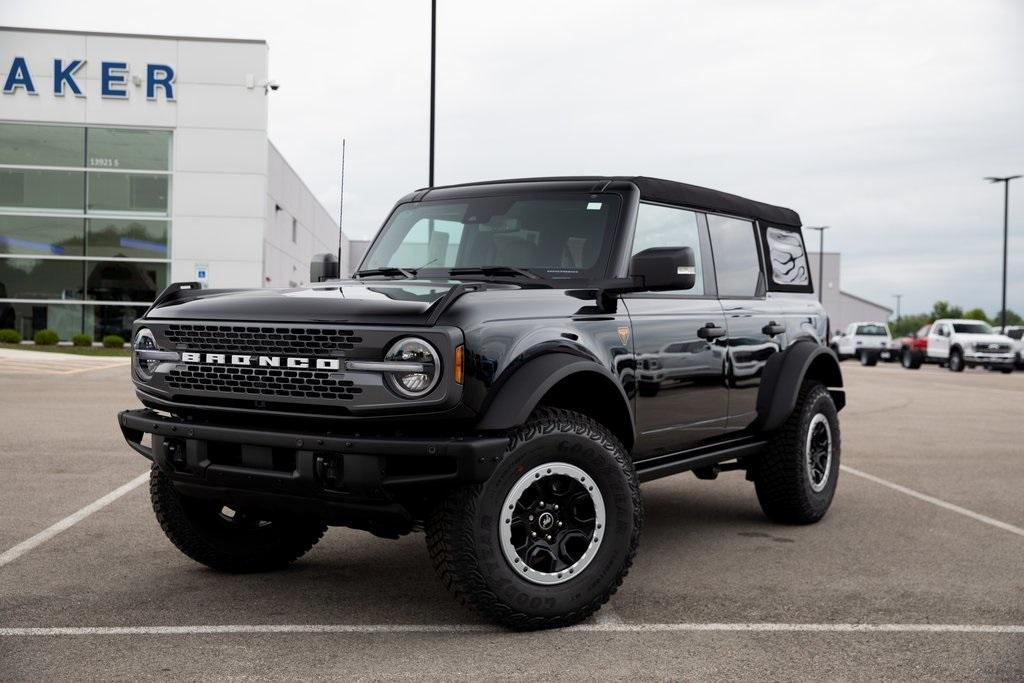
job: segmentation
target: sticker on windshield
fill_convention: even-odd
[[[602,207],[602,202],[589,202],[587,205],[587,210],[600,210]]]

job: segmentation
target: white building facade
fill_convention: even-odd
[[[843,329],[852,322],[887,322],[894,310],[886,306],[867,300],[844,291],[840,288],[841,260],[840,254],[836,252],[824,252],[821,282],[819,282],[819,252],[810,252],[808,256],[812,279],[815,283],[815,289],[822,292],[822,303],[829,317],[832,331],[837,331]]]
[[[199,280],[205,287],[285,287],[306,284],[312,254],[339,251],[337,224],[267,139],[268,97],[268,46],[261,41],[87,33],[0,28],[0,328],[14,328],[27,338],[44,327],[55,330],[63,340],[84,332],[98,339],[107,334],[127,335],[131,323],[169,282]]]

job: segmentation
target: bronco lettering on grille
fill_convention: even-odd
[[[298,369],[341,370],[341,361],[337,359],[291,357],[238,354],[183,352],[180,359],[186,363],[202,363],[214,365],[251,366]]]

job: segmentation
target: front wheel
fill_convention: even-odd
[[[476,608],[484,617],[505,626],[523,630],[565,626],[581,621],[599,609],[621,585],[636,552],[644,513],[634,466],[621,443],[606,428],[584,415],[561,409],[543,408],[511,435],[504,459],[486,483],[453,491],[444,498],[427,520],[428,551],[445,586],[462,602]]]
[[[948,365],[948,369],[953,372],[961,372],[964,370],[965,366],[963,355],[959,349],[954,349],[949,353]]]
[[[818,382],[806,381],[801,388],[796,407],[785,423],[770,437],[768,445],[755,469],[755,488],[762,510],[772,520],[784,523],[807,524],[816,522],[824,516],[830,506],[836,489],[840,463],[840,433],[838,415],[833,399],[826,388]]]
[[[158,521],[169,540],[188,557],[217,570],[234,573],[260,572],[282,569],[309,551],[325,533],[326,525],[317,518],[254,514],[228,507],[220,502],[184,496],[175,490],[171,481],[155,464],[151,469],[150,484],[151,501]]]

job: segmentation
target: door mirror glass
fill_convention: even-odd
[[[330,253],[316,254],[312,260],[310,266],[310,283],[322,282],[326,280],[337,279],[340,277],[340,267],[336,256]]]
[[[690,290],[694,287],[696,279],[696,269],[694,252],[691,247],[651,247],[636,254],[631,258],[630,275],[642,278],[644,291]]]

